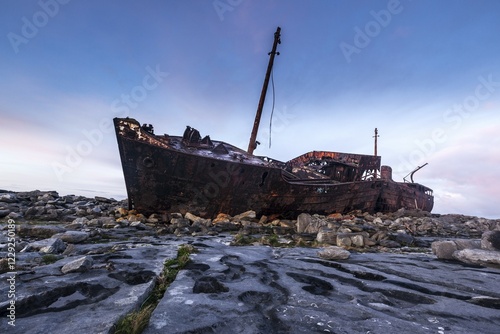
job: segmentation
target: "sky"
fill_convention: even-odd
[[[275,105],[272,113],[273,89],[269,88],[258,137],[261,144],[254,153],[284,161],[314,150],[374,154],[374,129],[379,128],[378,151],[383,164],[393,167],[393,180],[400,181],[416,167],[429,163],[415,174],[414,180],[433,189],[435,198],[434,213],[453,213],[500,219],[500,57],[500,19],[500,2],[496,0],[334,0],[151,0],[147,1],[47,0],[0,0],[0,188],[14,191],[55,190],[61,195],[70,194],[126,198],[126,191],[115,135],[110,122],[115,117],[132,117],[143,123],[153,124],[157,134],[181,135],[188,124],[203,134],[247,149],[275,31],[281,26],[281,40],[273,71]]]

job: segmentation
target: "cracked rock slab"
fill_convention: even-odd
[[[110,333],[118,320],[133,311],[137,310],[153,289],[157,277],[163,269],[163,262],[169,258],[175,258],[180,241],[172,240],[150,240],[149,244],[137,242],[119,242],[102,245],[75,245],[75,256],[68,257],[51,264],[38,266],[28,271],[19,271],[16,276],[16,318],[15,327],[8,325],[6,320],[7,298],[0,299],[0,333],[30,333],[34,334],[57,333]],[[9,287],[6,274],[0,275],[0,295],[7,296]]]
[[[477,268],[454,262],[450,263],[437,260],[434,256],[422,254],[366,254],[352,253],[348,260],[335,261],[318,258],[317,249],[305,248],[273,248],[262,246],[231,247],[207,240],[193,244],[200,252],[191,255],[192,262],[178,275],[153,313],[145,334],[161,333],[313,333],[317,332],[344,333],[378,333],[382,334],[417,333],[496,333],[500,325],[500,293],[497,288],[500,271],[489,268]],[[205,290],[209,293],[198,293],[196,286],[199,281],[206,281],[226,288]]]

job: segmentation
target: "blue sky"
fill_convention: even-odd
[[[414,168],[427,162],[427,166],[415,175],[415,180],[434,189],[436,213],[457,213],[500,219],[500,182],[497,174],[500,161],[500,46],[498,42],[500,2],[493,0],[432,1],[428,0],[353,1],[241,0],[129,1],[64,0],[13,1],[1,0],[0,87],[1,91],[0,110],[2,129],[0,133],[0,188],[15,190],[56,190],[63,194],[97,195],[124,198],[126,194],[115,136],[108,123],[115,116],[129,116],[154,125],[156,132],[180,135],[188,124],[203,133],[246,149],[276,27],[283,29],[274,69],[276,101],[274,112],[271,149],[268,144],[271,107],[271,89],[265,106],[258,138],[261,144],[255,153],[285,161],[308,151],[322,150],[373,154],[373,131],[376,126],[380,134],[378,152],[384,164],[392,166],[395,180],[399,181]]]

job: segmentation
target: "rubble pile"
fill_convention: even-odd
[[[0,192],[0,220],[6,222],[10,219],[16,222],[17,236],[16,250],[22,252],[38,252],[46,254],[62,254],[68,245],[80,243],[95,243],[103,240],[124,239],[124,234],[129,236],[152,235],[199,236],[229,233],[236,234],[235,240],[239,242],[289,245],[318,246],[332,245],[355,251],[411,251],[430,252],[432,242],[439,241],[432,249],[440,259],[460,259],[464,256],[451,256],[453,252],[467,248],[497,251],[493,245],[481,247],[480,239],[487,231],[490,239],[497,240],[492,231],[500,231],[500,219],[495,220],[454,214],[440,215],[417,210],[401,209],[394,213],[382,213],[372,214],[355,211],[348,214],[332,214],[327,216],[303,213],[293,220],[263,216],[258,217],[254,211],[248,211],[232,217],[223,213],[210,219],[202,218],[190,213],[164,213],[145,216],[135,211],[126,209],[126,202],[102,197],[89,198],[75,195],[59,196],[56,191],[36,191],[27,192]],[[0,237],[0,245],[5,243],[5,237]]]

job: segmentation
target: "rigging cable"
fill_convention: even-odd
[[[275,96],[274,77],[274,69],[272,69],[271,74],[271,80],[273,93],[273,97],[272,108],[269,126],[269,148],[271,148],[271,139],[272,125],[272,121],[275,105]]]

